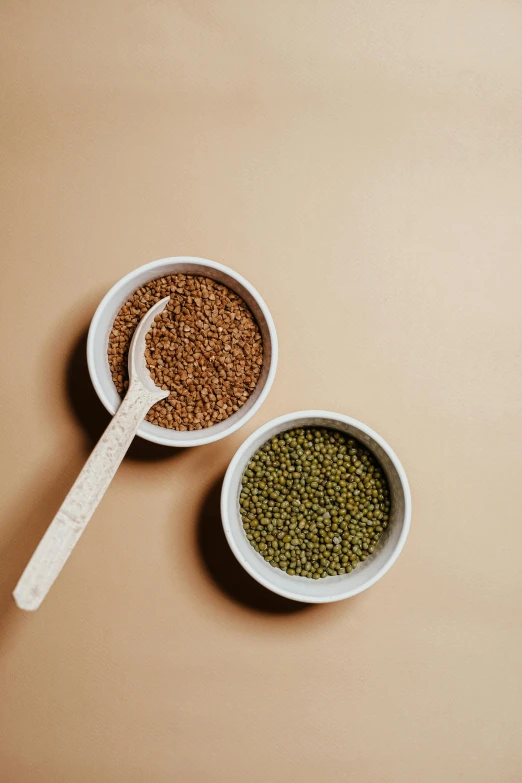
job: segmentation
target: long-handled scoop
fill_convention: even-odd
[[[152,405],[168,396],[169,392],[156,386],[150,376],[145,359],[145,339],[154,319],[167,305],[170,297],[166,297],[153,306],[142,319],[135,332],[129,350],[129,388],[119,408],[94,449],[32,556],[13,593],[17,605],[23,610],[34,610],[38,608],[50,589],[87,525],[110,483],[133,439],[139,426]]]

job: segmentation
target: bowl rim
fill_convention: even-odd
[[[191,256],[172,256],[155,260],[139,266],[129,272],[114,283],[101,300],[95,311],[90,323],[87,339],[87,361],[90,378],[98,397],[112,416],[117,409],[107,395],[97,370],[95,355],[95,340],[103,314],[114,296],[129,285],[135,277],[145,272],[151,272],[174,263],[198,265],[215,269],[232,278],[248,291],[259,307],[264,317],[271,341],[271,354],[269,370],[263,387],[252,407],[227,428],[218,433],[211,433],[212,427],[207,428],[209,433],[206,437],[202,437],[196,442],[180,439],[175,443],[165,438],[161,434],[142,432],[138,429],[137,436],[157,444],[178,448],[182,448],[206,445],[228,436],[244,425],[259,409],[264,402],[272,386],[278,363],[278,339],[274,320],[266,303],[255,287],[239,273],[227,266],[207,258]]]
[[[384,576],[399,557],[408,536],[411,520],[411,494],[408,479],[400,461],[393,449],[381,436],[366,424],[346,415],[326,410],[300,410],[270,420],[255,430],[237,449],[229,464],[223,481],[220,504],[223,529],[229,545],[237,560],[254,579],[268,589],[291,600],[307,603],[331,603],[351,597],[369,588]],[[232,488],[232,477],[235,470],[255,441],[266,432],[275,426],[295,422],[303,418],[322,418],[341,422],[352,426],[371,438],[386,452],[398,474],[404,497],[404,511],[403,526],[399,537],[389,556],[378,571],[360,586],[348,589],[341,593],[331,596],[306,596],[274,584],[262,574],[245,559],[236,543],[235,535],[231,530],[228,497]]]

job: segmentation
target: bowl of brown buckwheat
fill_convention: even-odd
[[[151,377],[158,386],[169,391],[169,396],[152,407],[138,430],[138,435],[155,443],[177,447],[195,446],[213,442],[234,432],[253,416],[263,403],[271,387],[276,371],[278,348],[275,325],[267,305],[253,286],[234,270],[210,260],[191,257],[171,257],[152,262],[136,269],[118,281],[103,298],[93,317],[88,334],[87,355],[90,376],[99,398],[110,413],[114,414],[128,388],[127,354],[134,330],[149,308],[168,295],[170,299],[165,310],[156,317],[146,339],[145,358]]]

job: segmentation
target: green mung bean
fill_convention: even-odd
[[[286,431],[275,436],[258,450],[247,465],[242,480],[239,505],[244,529],[250,543],[267,562],[291,575],[316,579],[348,573],[374,552],[379,539],[389,524],[391,505],[388,483],[380,465],[367,448],[357,440],[335,430],[318,427],[304,427]]]

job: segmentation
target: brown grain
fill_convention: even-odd
[[[207,277],[176,274],[153,280],[141,287],[121,308],[114,322],[109,338],[108,355],[113,381],[120,395],[128,388],[127,356],[134,329],[151,306],[169,294],[170,301],[164,311],[156,318],[146,338],[146,360],[153,379],[158,386],[170,391],[169,397],[153,406],[147,415],[147,420],[160,426],[180,431],[197,430],[211,426],[229,417],[245,403],[255,387],[260,374],[263,358],[262,338],[256,321],[242,298],[223,285]]]

